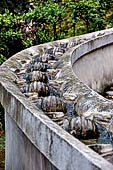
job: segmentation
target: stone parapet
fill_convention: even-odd
[[[40,54],[41,56],[51,50],[54,51],[55,56],[59,57],[59,62],[53,63],[54,69],[58,71],[53,80],[60,84],[60,92],[62,92],[61,97],[64,102],[68,101],[68,104],[75,102],[75,113],[80,116],[87,113],[100,112],[112,112],[112,102],[104,98],[90,88],[86,85],[82,83],[76,75],[76,64],[78,60],[87,54],[90,54],[92,50],[94,51],[98,49],[103,48],[112,44],[112,38],[113,29],[108,29],[110,30],[106,30],[88,34],[81,36],[44,44],[32,47],[24,50],[18,53],[13,56],[3,64],[0,68],[0,100],[2,104],[5,109],[6,115],[6,170],[10,169],[15,170],[22,169],[26,170],[45,169],[74,170],[82,169],[91,170],[96,169],[109,170],[113,169],[113,166],[109,163],[103,158],[95,152],[86,146],[77,139],[71,135],[62,128],[54,122],[48,117],[44,111],[37,107],[33,102],[32,98],[27,97],[22,92],[18,85],[18,74],[24,72],[26,64],[30,63],[35,55]],[[22,151],[24,155],[28,154],[29,156],[25,156],[26,161],[22,156]],[[62,53],[62,46],[66,48]],[[41,161],[39,163],[39,157]],[[99,43],[104,41],[104,43]],[[14,135],[13,132],[13,128],[14,130]],[[17,148],[20,146],[20,149]],[[37,161],[39,165],[37,165]]]

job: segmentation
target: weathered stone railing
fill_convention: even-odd
[[[105,160],[95,152],[86,146],[77,139],[72,136],[68,133],[46,116],[44,112],[36,107],[30,99],[25,97],[22,93],[18,87],[17,80],[18,73],[22,70],[26,62],[30,61],[33,56],[38,53],[42,55],[51,48],[55,49],[62,46],[62,44],[67,44],[67,48],[65,53],[61,54],[56,51],[57,55],[62,55],[62,59],[57,62],[59,63],[55,66],[59,71],[55,78],[57,82],[61,82],[60,91],[62,91],[62,98],[65,100],[71,100],[77,102],[76,107],[78,115],[88,114],[94,112],[112,112],[112,102],[104,98],[95,92],[85,85],[73,74],[73,69],[76,75],[76,65],[80,64],[78,58],[84,56],[88,53],[93,50],[93,51],[102,48],[107,48],[110,46],[111,50],[112,39],[112,35],[113,29],[111,29],[77,37],[36,46],[30,48],[20,52],[13,56],[3,64],[0,68],[0,100],[5,109],[6,114],[5,118],[6,122],[6,170],[18,170],[22,169],[27,170],[37,170],[35,169],[44,170],[42,169],[51,170],[58,169],[62,170],[95,169],[109,170],[113,169],[113,166]],[[105,81],[96,86],[94,85],[95,80],[90,82],[90,87],[99,91],[104,84],[105,86]],[[86,83],[87,79],[83,80],[88,86],[91,79]],[[94,42],[94,46],[90,46],[90,42]],[[101,43],[98,47],[98,42],[104,42],[104,44]],[[63,129],[68,128],[67,127],[63,124]],[[82,43],[86,41],[83,45]],[[88,42],[88,40],[92,40]],[[79,76],[78,71],[77,74]]]

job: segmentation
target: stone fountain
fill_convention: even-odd
[[[103,97],[102,95],[106,87],[111,86],[113,82],[113,29],[109,29],[80,36],[39,45],[26,49],[14,55],[0,67],[0,100],[5,110],[6,138],[6,170],[57,170],[91,170],[95,169],[102,170],[109,170],[113,169],[113,150],[112,146],[113,142],[113,124],[112,120],[113,114],[113,102]]]

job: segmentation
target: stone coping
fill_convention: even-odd
[[[8,113],[18,126],[33,144],[54,164],[58,169],[65,170],[69,168],[70,170],[75,169],[104,169],[112,169],[113,166],[96,153],[72,136],[65,131],[59,126],[52,121],[40,110],[35,106],[22,94],[20,90],[15,83],[16,77],[17,79],[17,74],[18,70],[22,68],[22,64],[27,60],[30,60],[31,56],[36,54],[39,50],[42,54],[49,45],[53,46],[58,45],[65,42],[69,44],[69,47],[72,47],[83,42],[96,37],[101,36],[104,34],[112,33],[113,29],[109,29],[111,30],[107,30],[89,34],[64,40],[54,42],[32,47],[28,49],[22,51],[13,56],[3,64],[0,68],[0,100],[3,106]],[[79,81],[77,77],[72,73],[71,56],[73,49],[70,48],[63,56],[60,63],[57,67],[60,69],[62,74],[57,75],[56,79],[60,80],[64,78],[66,79],[60,89],[64,92],[69,92],[75,90],[76,95],[80,94],[80,98],[78,100],[77,106],[78,112],[82,112],[81,107],[83,102],[83,113],[86,107],[85,98],[88,95],[82,96],[82,95],[87,93],[89,95],[93,94],[94,98],[98,98],[98,100],[107,105],[112,102],[108,101],[90,89],[86,86],[84,87],[83,83]],[[72,89],[71,86],[72,80],[74,80],[74,85],[76,85],[75,89]],[[99,110],[101,112],[101,105]],[[65,72],[66,68],[68,70]],[[81,86],[83,90],[81,91]],[[67,66],[65,65],[67,62]],[[94,108],[94,106],[91,107]]]

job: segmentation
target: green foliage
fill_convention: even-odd
[[[6,59],[6,57],[1,54],[0,55],[0,66]]]
[[[71,24],[75,26],[78,22],[83,21],[84,23],[85,28],[86,26],[86,32],[90,32],[99,30],[104,29],[106,25],[105,16],[105,10],[100,8],[102,7],[101,6],[99,2],[97,1],[91,0],[85,1],[87,0],[81,0],[77,2],[73,2],[69,3],[69,7],[71,10]]]
[[[21,13],[25,11],[26,10],[28,10],[30,2],[28,1],[30,0],[13,0],[15,1],[9,0],[1,0],[0,3],[0,12],[4,13],[3,12],[6,10],[4,9],[9,9],[10,12],[16,13],[21,12]]]
[[[0,105],[0,133],[1,131],[1,130],[5,130],[5,126],[4,115],[4,110],[1,104]]]
[[[2,9],[0,16],[0,64],[6,60],[10,56],[19,51],[30,46],[46,42],[64,38],[77,35],[84,33],[100,30],[106,28],[108,25],[112,27],[112,20],[110,23],[110,18],[112,18],[112,13],[106,20],[106,14],[108,9],[112,9],[112,1],[107,2],[102,0],[94,1],[96,0],[79,0],[74,2],[71,0],[67,0],[57,1],[53,0],[43,1],[35,1],[31,8],[29,1],[26,0],[24,3],[26,4],[23,8],[22,5],[23,1],[20,1],[20,6],[16,7],[16,11],[20,11],[20,13],[15,12],[14,7],[18,4],[19,0],[17,0],[10,6],[11,1],[6,2],[4,1],[0,2],[10,9],[4,9],[5,13]],[[26,9],[26,5],[28,5],[27,10]]]
[[[5,135],[2,130],[1,132],[0,130],[0,170],[4,170],[5,168]]]
[[[0,60],[0,64],[3,64],[1,63],[7,59],[5,58],[7,58],[12,55],[20,49],[19,48],[20,44],[17,48],[16,45],[17,41],[20,39],[21,35],[21,33],[18,27],[17,28],[16,18],[15,14],[11,13],[10,13],[8,9],[6,9],[5,12],[6,13],[0,14],[0,31],[1,29],[0,36],[0,58],[1,56]],[[18,47],[18,50],[17,49]]]

